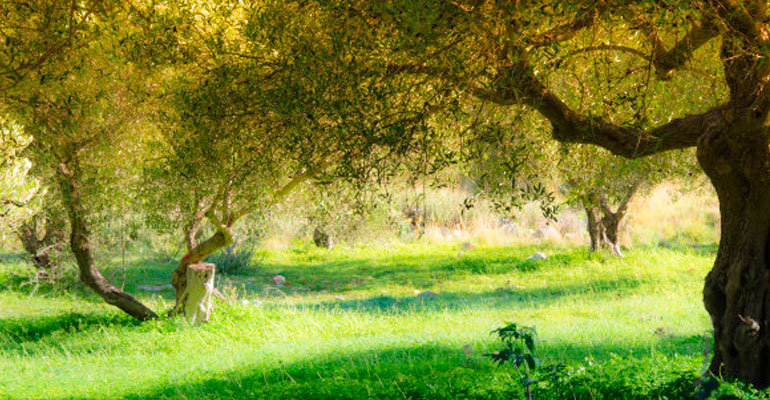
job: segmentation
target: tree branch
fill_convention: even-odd
[[[552,136],[561,142],[591,144],[605,148],[617,155],[629,158],[637,158],[665,151],[695,146],[704,132],[720,129],[724,123],[722,114],[727,105],[718,106],[700,114],[683,117],[649,130],[644,131],[611,123],[597,117],[584,115],[572,109],[547,88],[535,74],[526,57],[526,53],[520,49],[515,49],[515,60],[502,68],[493,82],[491,90],[474,87],[470,88],[470,93],[479,98],[501,105],[523,104],[533,108],[550,121],[553,128]]]
[[[26,205],[25,203],[15,200],[5,198],[7,199],[0,199],[0,204],[5,205],[12,205],[19,208],[25,207]]]
[[[622,218],[625,214],[627,212],[628,206],[639,188],[642,182],[641,178],[637,179],[628,187],[619,203],[617,208],[615,214]]]
[[[652,30],[648,33],[653,42],[653,52],[651,60],[659,79],[666,80],[671,78],[674,71],[680,68],[691,58],[694,51],[701,47],[710,40],[719,34],[717,27],[710,18],[704,17],[700,23],[696,22],[683,38],[676,42],[671,49],[667,50],[661,38]]]
[[[326,162],[323,162],[313,169],[305,171],[305,172],[296,176],[275,192],[272,196],[270,200],[264,207],[269,207],[275,205],[288,195],[294,188],[303,182],[313,178],[318,171],[323,169],[330,163]],[[255,210],[255,206],[248,206],[234,213],[234,220],[237,220]]]
[[[547,46],[555,42],[559,42],[571,39],[580,31],[585,28],[592,26],[600,15],[604,13],[607,9],[608,5],[601,1],[599,5],[591,5],[583,8],[579,14],[580,16],[565,24],[557,26],[538,35],[528,39],[527,43],[536,47],[540,47]]]
[[[766,42],[766,29],[767,5],[760,1],[712,0],[709,2],[716,11],[725,26],[732,31],[739,32],[749,42],[756,45]]]
[[[598,202],[599,206],[601,209],[602,213],[606,216],[615,216],[615,214],[611,209],[609,206],[606,195],[602,194],[603,195],[598,196]]]

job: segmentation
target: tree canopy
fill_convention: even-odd
[[[187,227],[204,216],[216,227],[219,237],[192,247],[180,266],[228,243],[227,229],[239,216],[271,204],[303,180],[354,179],[367,182],[386,178],[407,162],[429,171],[454,162],[468,129],[450,129],[460,121],[477,121],[469,104],[488,104],[500,108],[496,115],[534,110],[550,127],[550,137],[564,143],[599,146],[616,155],[632,159],[696,147],[698,163],[716,188],[722,212],[722,236],[715,266],[705,282],[704,301],[714,323],[716,350],[709,370],[765,387],[770,384],[766,355],[770,352],[769,318],[770,166],[770,95],[766,89],[770,80],[768,6],[765,1],[600,1],[578,2],[465,0],[450,2],[401,0],[353,1],[346,0],[231,2],[177,1],[39,1],[6,1],[0,7],[0,95],[1,111],[20,123],[33,140],[28,149],[40,179],[56,187],[70,218],[72,250],[78,261],[82,279],[111,303],[144,320],[156,314],[102,278],[89,251],[89,215],[112,199],[144,188],[170,201],[162,206],[186,215]],[[499,148],[513,155],[522,154],[510,136],[501,136]],[[525,146],[536,146],[537,140],[523,140]]]

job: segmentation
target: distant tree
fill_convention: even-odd
[[[571,146],[561,160],[561,173],[569,187],[567,191],[567,201],[582,208],[586,214],[586,227],[590,240],[590,250],[595,251],[601,248],[606,248],[614,255],[622,257],[620,245],[620,225],[626,215],[632,199],[641,191],[649,188],[668,176],[673,177],[674,173],[663,169],[668,167],[663,160],[655,160],[658,164],[649,159],[641,160],[629,160],[614,156],[599,149]]]
[[[71,8],[71,19],[86,19],[82,25],[72,26],[70,33],[79,43],[66,52],[57,54],[27,74],[27,78],[18,82],[9,96],[3,99],[3,106],[33,139],[26,153],[35,165],[36,176],[44,186],[54,187],[67,214],[70,228],[70,247],[78,266],[80,279],[109,303],[140,319],[154,318],[156,314],[133,297],[108,282],[101,274],[94,258],[92,224],[95,213],[126,192],[136,174],[137,160],[147,155],[143,140],[147,137],[139,124],[142,115],[140,98],[145,90],[143,76],[133,70],[134,66],[120,56],[120,21],[125,15],[120,8],[106,8],[108,3],[101,3],[97,15],[89,9]]]
[[[30,160],[22,156],[24,149],[31,143],[31,138],[23,134],[19,125],[5,119],[0,124],[0,133],[5,153],[5,157],[0,167],[0,231],[7,231],[17,238],[27,253],[34,268],[36,279],[51,279],[57,276],[55,257],[63,246],[66,227],[62,220],[62,216],[49,189],[44,187],[29,173],[32,166]]]

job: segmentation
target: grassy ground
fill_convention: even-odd
[[[191,328],[181,321],[164,319],[140,324],[128,319],[83,290],[61,290],[42,288],[30,296],[31,286],[18,287],[22,281],[20,259],[0,255],[0,398],[18,399],[189,398],[229,399],[422,398],[520,398],[521,392],[510,369],[495,367],[485,355],[497,346],[490,331],[508,320],[537,327],[540,356],[545,363],[560,362],[569,365],[568,375],[555,384],[538,389],[539,398],[680,398],[702,369],[710,325],[701,300],[701,285],[714,257],[715,248],[633,248],[622,261],[602,254],[589,255],[583,248],[493,247],[460,252],[458,246],[412,244],[323,250],[305,246],[261,254],[261,267],[241,275],[219,279],[220,290],[235,301],[218,306],[211,324]],[[125,287],[160,312],[170,307],[171,290],[149,293],[135,289],[139,285],[167,283],[173,264],[132,258]],[[280,289],[269,282],[270,275],[281,273],[291,284]],[[524,260],[538,250],[548,254],[547,261]],[[108,270],[107,275],[121,276],[118,270]],[[436,295],[416,296],[428,290]]]

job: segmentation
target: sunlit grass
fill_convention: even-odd
[[[220,290],[238,301],[217,307],[212,323],[192,328],[181,321],[165,319],[138,324],[90,296],[42,290],[30,297],[28,287],[19,289],[10,271],[19,271],[8,262],[2,269],[4,288],[0,299],[0,398],[368,398],[515,398],[516,389],[508,370],[495,368],[484,354],[495,346],[490,331],[509,320],[537,327],[543,362],[563,362],[576,368],[598,365],[621,369],[631,364],[648,366],[649,374],[638,379],[652,386],[659,369],[672,368],[695,377],[703,363],[709,324],[700,296],[702,282],[714,255],[706,250],[632,249],[622,261],[603,254],[588,255],[583,248],[480,248],[460,253],[459,246],[396,245],[325,250],[306,247],[263,253],[260,268],[247,275],[220,280]],[[171,291],[150,295],[134,289],[139,284],[163,284],[174,265],[133,260],[126,288],[160,311],[170,306]],[[271,284],[268,277],[280,272],[292,285],[278,288]],[[536,251],[545,251],[550,258],[541,262],[524,260]],[[436,295],[416,296],[428,290]]]

